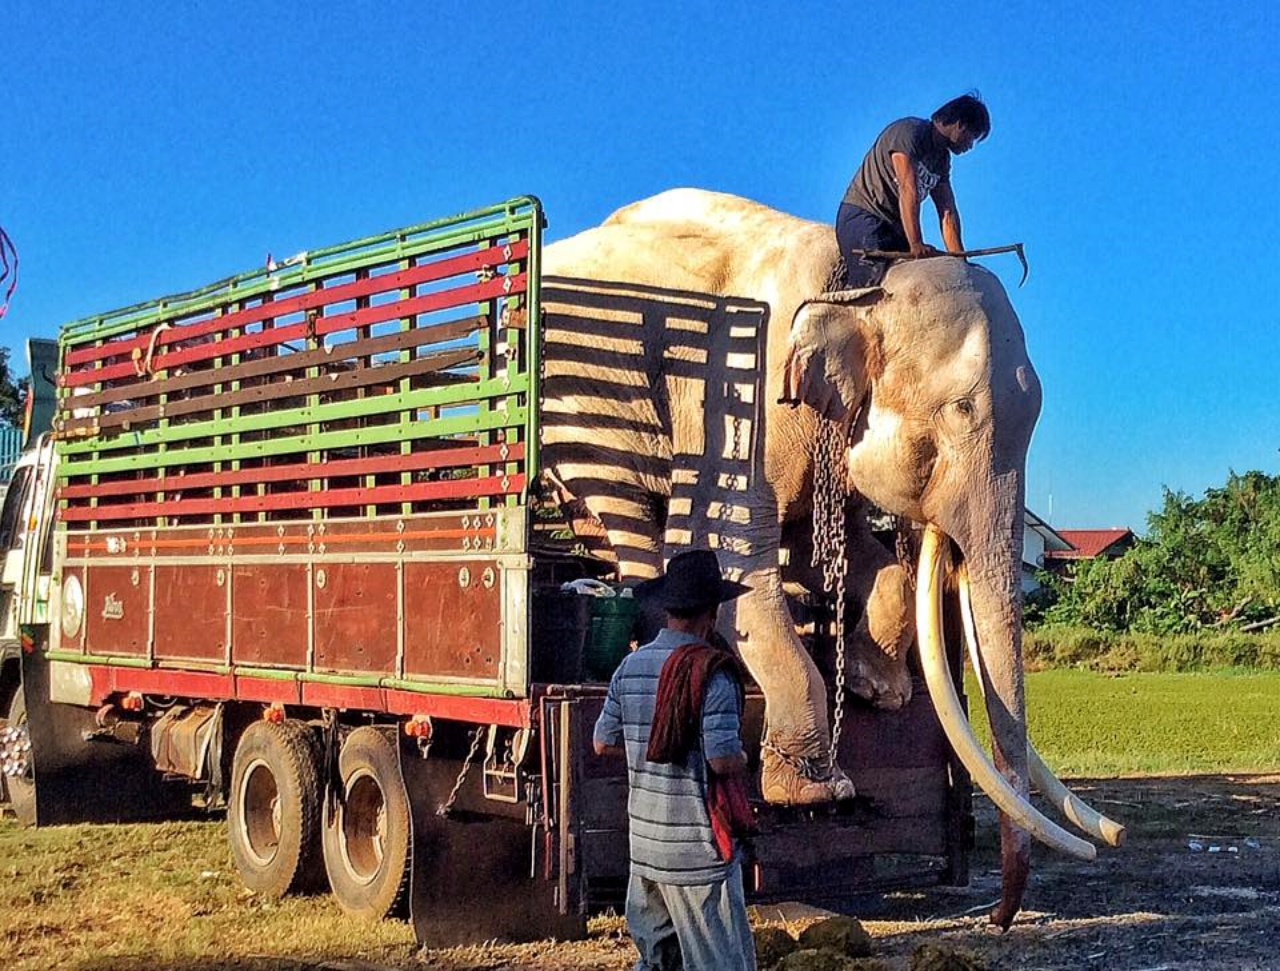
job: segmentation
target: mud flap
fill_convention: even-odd
[[[400,745],[401,770],[410,805],[412,828],[410,911],[418,944],[435,948],[475,944],[493,940],[516,942],[554,938],[563,940],[583,938],[586,933],[586,916],[578,913],[560,914],[555,883],[531,874],[532,841],[542,832],[526,824],[522,816],[496,814],[516,807],[486,802],[479,784],[480,765],[473,763],[467,780],[447,815],[438,815],[438,808],[446,802],[462,767],[461,760],[431,756],[424,759],[411,744]]]
[[[110,740],[85,740],[97,728],[92,709],[50,702],[49,665],[40,653],[22,653],[22,680],[34,773],[34,814],[26,823],[41,826],[91,822],[127,822],[192,814],[191,788],[184,783],[167,784],[155,768],[147,745]]]

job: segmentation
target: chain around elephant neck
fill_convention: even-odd
[[[848,497],[846,460],[847,426],[821,417],[815,441],[813,503],[813,551],[811,565],[822,568],[824,591],[834,597],[836,657],[835,692],[828,765],[834,771],[844,715],[846,635],[845,626],[845,597],[848,568],[846,533],[846,521]]]

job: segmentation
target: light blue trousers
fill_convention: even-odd
[[[756,971],[755,947],[746,911],[741,865],[736,860],[724,880],[715,883],[683,886],[660,883],[631,874],[626,903],[626,916],[630,932],[640,956],[634,971]]]

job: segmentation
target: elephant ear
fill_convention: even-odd
[[[793,318],[780,403],[807,404],[832,421],[843,422],[858,411],[870,387],[882,371],[879,342],[865,320],[865,309],[883,299],[884,291],[877,287],[822,295],[801,305]]]

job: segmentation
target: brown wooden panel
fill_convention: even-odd
[[[149,567],[95,565],[85,570],[85,642],[88,653],[139,656],[147,655],[150,620]]]
[[[305,668],[307,659],[308,608],[308,576],[305,563],[236,565],[232,572],[232,657],[235,664]]]
[[[228,608],[228,569],[223,565],[175,565],[157,564],[155,568],[155,654],[158,659],[178,659],[225,663],[227,654],[226,627]]]
[[[396,623],[398,577],[395,563],[345,563],[317,562],[313,578],[315,601],[315,668],[319,671],[387,675],[394,675],[397,650]]]
[[[426,677],[441,676],[493,679],[498,678],[501,656],[503,573],[495,561],[476,560],[447,563],[405,563],[405,675]],[[486,586],[486,570],[492,581]],[[466,584],[461,581],[465,569]]]

